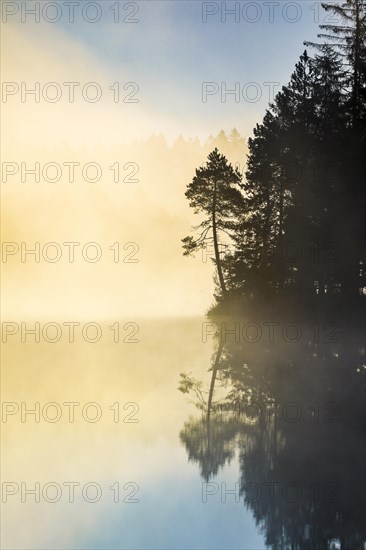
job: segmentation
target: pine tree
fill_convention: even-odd
[[[343,124],[343,133],[344,139],[342,151],[338,150],[339,156],[337,160],[341,191],[338,198],[342,205],[342,209],[339,213],[337,223],[339,228],[337,239],[340,251],[339,279],[341,287],[349,296],[353,296],[362,283],[359,274],[365,247],[364,236],[366,200],[365,192],[366,174],[366,166],[364,160],[366,153],[366,134],[365,130],[366,116],[366,2],[362,0],[348,0],[339,5],[323,3],[323,9],[339,19],[339,24],[329,24],[319,26],[327,32],[317,35],[327,41],[322,44],[307,43],[324,52],[332,51],[333,59],[337,54],[340,58],[345,76],[341,78],[345,83],[343,94],[344,98],[344,111],[348,117],[348,124]],[[334,118],[339,121],[339,115]]]
[[[345,266],[322,260],[332,257],[336,245],[338,260],[347,247],[342,212],[345,201],[345,150],[350,149],[346,132],[347,120],[343,90],[343,70],[338,55],[328,47],[312,60],[305,51],[296,65],[295,70],[288,85],[283,87],[266,113],[262,123],[254,129],[254,137],[249,139],[249,153],[244,187],[245,207],[238,223],[235,237],[236,251],[224,264],[234,290],[241,288],[247,297],[259,296],[263,298],[274,293],[285,293],[300,296],[338,292],[345,275]],[[289,251],[300,256],[295,262],[289,256]]]
[[[366,96],[365,92],[366,82],[366,4],[365,0],[347,0],[341,4],[336,4],[322,3],[322,8],[340,20],[340,24],[330,24],[320,25],[321,29],[327,31],[324,33],[319,33],[318,37],[326,40],[326,43],[320,44],[306,41],[304,45],[310,45],[324,52],[331,46],[333,52],[338,52],[343,59],[343,63],[348,73],[348,82],[350,89],[350,108],[353,125],[357,125],[361,121],[365,119],[366,113]]]
[[[226,295],[226,287],[220,254],[220,234],[225,233],[230,239],[234,225],[234,221],[238,216],[243,206],[243,201],[240,189],[241,181],[241,174],[230,165],[225,156],[221,155],[216,147],[213,152],[209,154],[208,161],[205,166],[196,169],[196,175],[188,186],[185,194],[196,214],[202,213],[206,218],[194,229],[199,232],[198,236],[188,236],[182,239],[184,251],[184,255],[189,255],[206,246],[208,242],[213,242],[216,266],[222,295]]]

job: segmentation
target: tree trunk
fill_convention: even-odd
[[[282,174],[281,173],[280,190],[279,218],[278,244],[278,248],[280,253],[278,256],[279,266],[279,290],[282,294],[284,288],[285,268],[282,248],[283,242],[283,234],[284,200],[284,194],[282,178]]]
[[[218,368],[220,361],[223,348],[223,343],[220,334],[220,341],[219,346],[213,367],[209,393],[207,405],[207,416],[208,420],[211,412],[211,411],[213,395],[216,378]]]
[[[269,259],[270,259],[269,253],[270,241],[269,235],[270,231],[271,201],[270,196],[270,182],[268,179],[266,189],[266,205],[264,227],[262,233],[262,255],[260,263],[261,270],[263,275],[267,269]],[[273,254],[271,261],[274,262]]]
[[[223,347],[223,343],[220,334],[220,342],[214,365],[213,367],[211,381],[207,406],[206,428],[207,430],[207,451],[209,455],[211,452],[211,434],[210,425],[212,402],[213,396],[218,367],[220,362]]]
[[[223,296],[227,293],[226,288],[222,270],[221,260],[220,258],[217,233],[216,218],[216,213],[217,191],[217,185],[215,180],[214,183],[213,198],[212,215],[212,219],[213,235],[215,256],[215,260],[217,268],[218,275]]]
[[[358,120],[360,112],[360,87],[361,89],[360,81],[360,77],[361,61],[360,63],[361,55],[361,45],[362,41],[361,34],[360,8],[359,1],[357,0],[355,6],[356,14],[355,37],[355,54],[353,72],[353,126],[356,127]]]

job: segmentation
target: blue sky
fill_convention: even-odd
[[[38,33],[51,28],[56,42],[58,33],[86,49],[98,63],[111,72],[118,79],[120,74],[140,85],[140,97],[146,108],[155,114],[175,121],[175,132],[186,134],[204,136],[235,126],[248,137],[256,122],[260,122],[269,99],[269,88],[262,84],[268,82],[275,83],[276,89],[287,82],[298,58],[304,49],[303,39],[316,39],[318,28],[316,17],[318,2],[307,1],[295,2],[274,1],[270,2],[203,2],[195,0],[147,0],[135,2],[120,2],[120,23],[114,23],[111,8],[116,2],[105,0],[97,4],[102,7],[100,20],[95,23],[86,22],[81,16],[81,6],[75,8],[75,22],[68,22],[68,11],[61,0],[62,16],[59,22],[52,24],[41,19],[41,23],[34,26],[28,16],[26,26]],[[226,96],[226,102],[221,101],[220,93],[208,97],[207,102],[202,102],[202,82],[216,82],[219,87],[224,83],[227,89],[233,89],[238,82],[241,95],[237,104],[233,95]],[[244,87],[254,81],[262,96],[258,102],[247,101],[256,90]],[[122,22],[130,14],[138,23]],[[95,13],[92,6],[87,13],[92,19]],[[238,10],[236,16],[225,13],[234,9]],[[325,21],[320,7],[320,23]],[[8,18],[15,22],[19,15]]]

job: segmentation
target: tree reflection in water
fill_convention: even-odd
[[[232,461],[237,453],[240,468],[239,493],[246,507],[250,509],[260,530],[264,532],[267,545],[274,549],[313,550],[329,548],[365,549],[365,448],[364,444],[365,416],[364,382],[365,374],[363,336],[353,329],[348,335],[343,331],[341,342],[317,344],[306,342],[261,345],[219,340],[217,350],[212,360],[210,385],[205,389],[203,382],[182,373],[179,390],[196,395],[195,402],[202,412],[201,418],[189,418],[180,433],[180,438],[187,451],[189,460],[198,464],[202,478],[207,482],[214,480],[224,466]],[[215,401],[216,394],[222,394]]]

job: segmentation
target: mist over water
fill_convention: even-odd
[[[345,67],[334,46],[304,51],[302,39],[316,37],[318,25],[329,23],[331,9],[290,2],[267,11],[258,2],[84,2],[74,20],[47,21],[64,3],[4,2],[2,68],[7,78],[2,90],[2,232],[1,255],[2,293],[2,485],[2,546],[8,550],[198,549],[217,550],[366,550],[365,440],[365,322],[366,262],[363,232],[366,71],[366,7],[361,0],[348,0],[358,17],[357,32],[340,31],[350,63]],[[254,7],[261,18],[256,22],[245,21]],[[250,88],[259,93],[258,102],[242,94]],[[42,18],[23,15],[26,9],[41,10]],[[87,21],[101,10],[102,21]],[[267,98],[268,89],[280,93]]]
[[[163,136],[151,136],[148,140],[106,148],[78,149],[67,147],[47,152],[31,149],[4,149],[12,161],[4,188],[3,233],[4,251],[8,252],[3,285],[14,293],[12,304],[4,303],[4,315],[12,316],[16,310],[20,317],[31,319],[38,314],[38,294],[47,295],[47,307],[42,307],[42,315],[69,318],[77,304],[78,315],[88,320],[97,307],[98,315],[107,318],[114,315],[155,316],[201,315],[212,303],[213,250],[201,251],[193,258],[183,258],[180,244],[182,238],[197,221],[185,201],[184,191],[197,165],[214,144],[219,144],[243,171],[245,160],[241,144],[231,144],[226,137],[207,140],[202,144],[197,140],[179,138],[170,147]],[[29,173],[35,169],[35,161],[40,175]],[[65,289],[67,298],[60,292],[60,288]]]
[[[47,548],[57,540],[59,548],[168,548],[192,547],[204,531],[205,548],[217,548],[217,543],[228,548],[285,547],[323,548],[331,536],[349,547],[362,548],[364,507],[364,455],[362,449],[365,368],[362,364],[362,335],[345,333],[338,343],[317,343],[311,337],[297,343],[286,342],[278,333],[273,343],[264,334],[260,342],[237,341],[228,322],[225,343],[219,334],[203,336],[221,324],[203,318],[139,320],[136,334],[123,329],[126,320],[120,320],[120,342],[114,342],[116,332],[111,323],[100,323],[102,337],[96,344],[83,340],[77,331],[72,344],[65,335],[55,344],[43,340],[35,344],[31,335],[21,344],[21,336],[9,338],[3,357],[6,391],[3,395],[7,413],[2,440],[8,451],[2,462],[7,479],[16,483],[18,495],[6,497],[4,541],[11,540],[14,548]],[[19,477],[26,456],[28,476]],[[77,482],[71,503],[69,482]],[[121,492],[116,500],[116,481]],[[38,482],[39,502],[34,491]],[[250,321],[241,318],[241,327]]]

